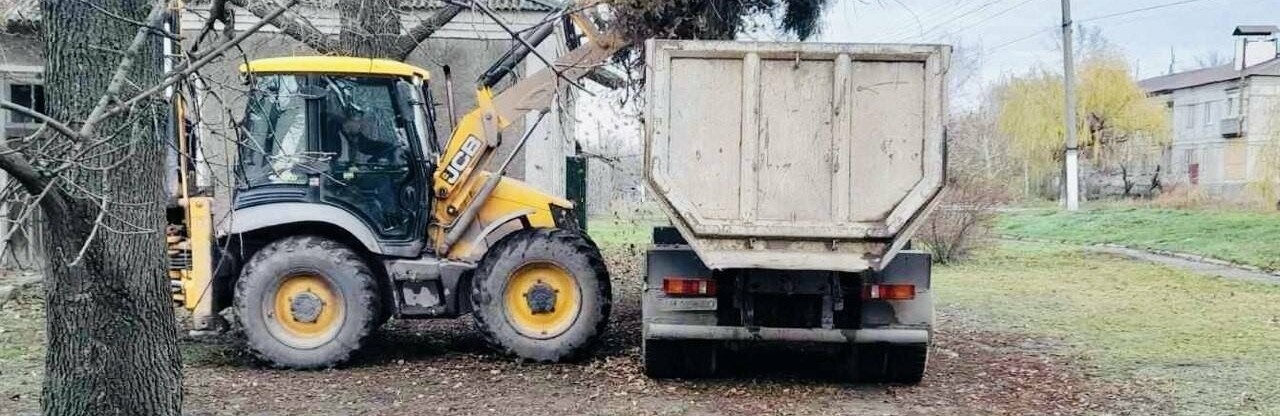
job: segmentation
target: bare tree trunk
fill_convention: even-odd
[[[336,42],[327,34],[321,32],[304,17],[279,16],[270,21],[285,34],[306,45],[321,54],[331,54],[391,59],[403,61],[423,42],[462,11],[462,7],[454,5],[444,5],[409,30],[404,30],[400,17],[401,9],[400,0],[338,0],[337,5],[341,26]],[[228,2],[244,9],[261,18],[265,18],[274,8],[274,3],[262,0],[228,0]]]
[[[181,413],[181,365],[177,342],[177,328],[165,273],[163,159],[161,120],[165,106],[148,102],[99,126],[94,136],[78,139],[51,134],[49,143],[65,148],[68,155],[98,144],[72,163],[55,179],[52,193],[40,203],[50,222],[44,233],[46,256],[47,355],[42,405],[48,415],[99,415],[112,414],[175,415]],[[107,87],[116,68],[103,62],[118,62],[137,31],[137,25],[112,15],[144,22],[154,3],[147,0],[119,0],[96,2],[42,0],[43,34],[47,57],[45,79],[50,115],[61,120],[85,120]],[[161,56],[154,36],[137,56],[127,85],[148,87],[159,82]],[[137,93],[136,87],[125,87],[125,94]]]
[[[401,59],[398,48],[402,27],[398,11],[400,4],[400,0],[338,0],[337,5],[341,26],[339,36],[338,49],[343,55],[379,58]]]

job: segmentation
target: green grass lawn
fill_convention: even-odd
[[[1004,329],[1046,335],[1067,341],[1068,347],[1086,358],[1099,377],[1148,378],[1167,386],[1180,414],[1280,414],[1280,285],[1213,278],[1055,244],[1029,243],[1007,243],[985,250],[964,264],[936,268],[934,283],[941,306],[969,312],[979,320]]]
[[[934,284],[941,309],[956,311],[996,330],[1014,331],[1064,341],[1069,354],[1082,356],[1089,372],[1099,378],[1118,380],[1142,378],[1165,388],[1179,414],[1280,414],[1280,285],[1213,278],[1124,258],[1094,253],[1071,245],[1010,242],[989,247],[967,262],[935,268]],[[1114,210],[1084,213],[1075,221],[1086,221],[1085,217],[1144,216],[1154,224],[1159,218],[1184,229],[1197,219],[1167,219],[1198,215],[1219,225],[1236,221],[1280,228],[1280,218],[1263,214],[1235,214],[1142,210]],[[604,246],[645,245],[649,237],[649,221],[601,220],[592,221],[590,234]],[[1068,215],[1038,213],[1016,213],[1003,219],[1006,230],[1014,224],[1043,233],[1062,226]],[[1199,235],[1186,231],[1188,238],[1249,246],[1222,234],[1224,228],[1242,232],[1251,227],[1220,225]],[[1280,246],[1257,247],[1249,255],[1259,259]],[[1171,250],[1192,251],[1185,246],[1156,246]],[[1080,242],[1123,242],[1119,240],[1084,240],[1081,232]],[[1117,232],[1111,235],[1134,235],[1137,231]],[[1277,235],[1256,237],[1280,239],[1279,229]],[[1036,235],[1041,238],[1071,238]]]
[[[1207,210],[1177,210],[1135,207],[1105,207],[1071,213],[1056,209],[1035,209],[1003,213],[999,221],[998,230],[1001,234],[1080,243],[1112,243],[1138,248],[1159,249],[1196,254],[1280,271],[1280,213]]]
[[[587,234],[595,241],[603,246],[646,245],[651,241],[652,227],[656,225],[669,225],[665,219],[648,218],[624,219],[609,217],[593,217],[588,220],[588,227]]]

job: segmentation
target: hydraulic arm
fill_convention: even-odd
[[[551,65],[521,80],[495,96],[491,89],[519,63],[535,52],[530,48],[550,36],[559,20],[550,19],[533,29],[478,80],[477,107],[462,118],[454,130],[435,173],[433,192],[437,200],[433,214],[432,236],[438,252],[452,259],[466,255],[462,250],[455,250],[454,245],[472,223],[477,212],[501,180],[501,172],[483,172],[478,168],[488,162],[503,139],[502,132],[523,114],[549,112],[556,98],[574,83],[599,67],[627,44],[622,38],[614,34],[601,34],[582,13],[583,4],[569,4],[563,14],[588,37],[586,42],[556,59]],[[519,152],[520,145],[510,151]]]

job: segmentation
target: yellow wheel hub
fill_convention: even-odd
[[[575,277],[561,266],[548,262],[536,262],[526,264],[517,269],[508,280],[503,294],[505,311],[509,322],[518,332],[527,337],[538,339],[546,339],[555,337],[567,331],[578,317],[581,306],[581,291]]]
[[[286,277],[281,281],[276,291],[269,316],[279,330],[276,335],[283,341],[296,347],[304,347],[317,346],[329,340],[340,328],[344,313],[341,294],[333,288],[329,280],[321,276],[306,273]]]

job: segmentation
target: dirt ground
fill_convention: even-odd
[[[1166,402],[1152,392],[1161,390],[1137,381],[1115,382],[1091,378],[1079,357],[1064,355],[1056,340],[978,329],[986,326],[960,311],[942,310],[925,381],[917,386],[846,384],[836,379],[836,355],[817,350],[750,349],[726,358],[729,374],[719,379],[655,381],[642,376],[639,355],[639,252],[633,247],[618,247],[606,250],[615,283],[615,308],[608,336],[597,354],[584,362],[552,365],[523,364],[491,353],[467,320],[391,322],[353,362],[339,369],[305,372],[265,368],[241,353],[233,337],[182,341],[187,369],[184,389],[187,412],[196,415],[249,414],[281,415],[312,414],[654,414],[858,414],[863,415],[972,414],[1169,414]],[[29,353],[7,356],[23,363],[0,364],[8,381],[1,383],[0,415],[38,411],[38,358]],[[38,299],[24,298],[5,307],[5,313],[22,314],[25,319],[42,319]]]

